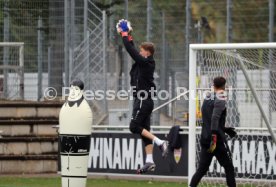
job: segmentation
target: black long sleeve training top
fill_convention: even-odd
[[[153,57],[154,56],[150,56],[146,58],[145,58],[139,54],[139,53],[135,47],[133,42],[132,40],[130,41],[127,35],[122,37],[124,45],[127,51],[132,58],[135,62],[132,66],[130,73],[130,77],[131,77],[130,83],[133,89],[133,96],[135,97],[140,96],[145,97],[145,93],[144,95],[143,92],[147,92],[149,97],[151,96],[150,90],[152,90],[156,91],[156,87],[154,83],[154,79],[155,61]],[[142,94],[137,95],[140,91],[144,91],[140,93]]]
[[[219,142],[223,143],[226,139],[225,133],[224,132],[225,128],[226,114],[227,114],[226,109],[226,100],[218,98],[215,94],[211,94],[206,97],[204,101],[201,109],[202,113],[202,118],[203,122],[201,136],[201,144],[210,145],[212,134],[217,134],[218,136],[218,142]]]

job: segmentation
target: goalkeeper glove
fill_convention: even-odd
[[[119,24],[120,29],[121,27],[122,32],[128,32],[129,31],[128,24],[126,20],[122,20]]]
[[[116,28],[118,33],[124,32],[128,32],[128,33],[133,31],[132,26],[131,28],[131,23],[129,21],[122,19],[121,20],[120,19],[116,25]]]
[[[231,127],[226,127],[224,131],[224,132],[230,136],[230,138],[234,138],[237,134],[235,130],[235,128]]]
[[[213,134],[212,137],[209,149],[207,150],[209,153],[213,153],[215,151],[216,147],[217,139],[217,135],[215,134]]]
[[[120,25],[120,22],[124,20],[122,18],[121,21],[120,19],[116,25],[116,29],[119,35],[122,31],[122,30],[119,25]]]

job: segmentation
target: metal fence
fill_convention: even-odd
[[[69,51],[69,55],[72,59],[71,63],[69,59],[69,72],[66,73],[69,79],[73,80],[77,78],[83,80],[85,83],[85,90],[89,90],[94,93],[97,91],[101,91],[106,92],[107,88],[106,58],[106,12],[101,10],[92,2],[88,0],[89,1],[84,1],[84,10],[83,8],[84,21],[82,25],[83,27],[83,41],[77,46]],[[94,112],[96,112],[96,116],[94,113],[94,123],[101,123],[100,120],[104,120],[107,115],[107,102],[104,98],[102,99],[94,99],[90,101],[92,106],[94,107]],[[79,27],[74,27],[75,29]]]
[[[156,48],[155,58],[157,63],[155,79],[158,90],[164,89],[169,91],[171,99],[177,95],[176,87],[188,87],[188,58],[187,54],[189,43],[244,42],[260,42],[273,41],[275,16],[273,0],[251,0],[247,1],[217,0],[212,1],[192,0],[181,1],[175,0],[142,0],[138,1],[130,0],[111,0],[107,1],[99,0],[0,0],[0,36],[4,42],[24,42],[25,100],[44,100],[43,90],[47,87],[54,87],[57,91],[58,96],[62,96],[62,87],[69,85],[70,80],[78,77],[84,80],[87,89],[96,90],[100,89],[105,90],[112,89],[116,91],[123,89],[128,90],[129,86],[129,71],[132,63],[123,46],[120,38],[116,32],[115,27],[117,21],[122,18],[130,19],[134,29],[133,35],[137,48],[142,41],[150,40],[155,44]],[[91,103],[93,109],[97,110],[99,118],[96,123],[108,123],[112,120],[117,119],[117,124],[124,123],[130,119],[131,101],[105,101]],[[188,103],[184,101],[178,101],[153,114],[153,125],[179,123],[181,124],[187,120]],[[155,102],[156,107],[169,99]]]

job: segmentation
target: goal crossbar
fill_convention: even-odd
[[[262,48],[263,49],[276,48],[276,43],[229,43],[217,44],[213,43],[215,44],[190,44],[190,50],[195,50],[212,49],[214,50],[219,49],[258,49]]]

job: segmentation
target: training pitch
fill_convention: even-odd
[[[88,179],[87,187],[144,187],[148,186],[153,187],[180,187],[187,186],[187,184],[183,183],[164,182],[148,181],[135,181],[117,180],[95,179]],[[40,178],[34,177],[36,178],[16,177],[0,177],[0,187],[60,187],[61,185],[61,179],[59,178]]]
[[[88,187],[188,187],[187,183],[183,182],[168,182],[146,181],[138,181],[120,180],[98,179],[88,179],[87,186]],[[61,187],[61,179],[57,177],[35,177],[31,178],[16,176],[3,176],[1,177],[0,178],[0,187]],[[248,185],[238,185],[238,187],[254,187],[256,186]],[[204,187],[207,185],[199,185],[199,187]],[[219,187],[224,187],[224,185],[220,184]]]

